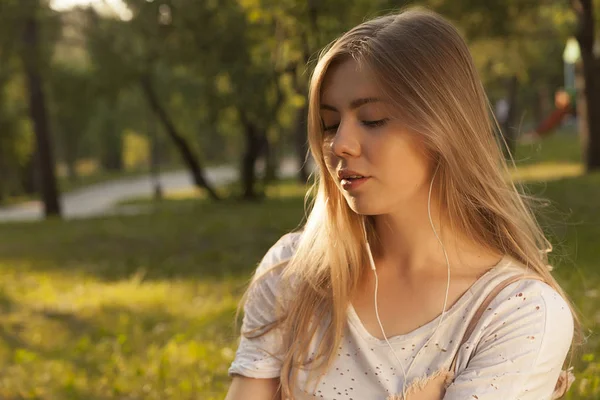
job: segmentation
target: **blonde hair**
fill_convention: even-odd
[[[398,112],[408,127],[422,137],[423,143],[439,167],[436,182],[440,203],[446,206],[452,232],[462,232],[483,248],[490,249],[509,255],[538,274],[571,304],[564,292],[550,273],[547,256],[551,247],[528,204],[533,198],[521,194],[508,177],[508,167],[495,135],[489,104],[466,43],[453,25],[433,12],[413,8],[397,14],[379,17],[363,23],[344,34],[323,51],[312,75],[309,94],[308,135],[311,153],[318,167],[312,208],[306,222],[294,256],[283,265],[282,282],[294,283],[294,297],[281,312],[279,319],[258,332],[245,332],[248,337],[263,335],[275,326],[281,327],[284,334],[284,349],[280,355],[282,363],[280,382],[284,397],[291,397],[299,369],[309,368],[316,375],[324,373],[333,360],[345,327],[347,306],[362,277],[367,271],[368,260],[364,245],[363,225],[367,227],[369,241],[376,239],[371,218],[357,214],[351,210],[327,170],[323,150],[324,133],[319,113],[322,83],[329,67],[350,58],[373,72],[384,95],[397,106]],[[321,324],[325,325],[315,354],[307,354]],[[576,338],[580,336],[578,314],[571,306],[576,324]]]

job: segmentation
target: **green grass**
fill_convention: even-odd
[[[194,187],[192,188],[169,191],[164,194],[162,199],[157,201],[155,198],[146,196],[134,197],[119,202],[117,206],[139,206],[143,207],[150,206],[157,206],[159,210],[163,208],[162,200],[176,204],[182,200],[208,200],[209,198],[206,192]],[[280,179],[277,184],[268,186],[265,190],[265,195],[270,198],[280,199],[293,198],[303,198],[309,186],[302,185],[298,185],[296,178]],[[233,183],[219,187],[216,190],[221,197],[230,199],[239,198],[242,191],[238,183]]]
[[[518,145],[513,155],[518,169],[513,172],[512,176],[518,180],[529,181],[546,181],[579,176],[584,172],[584,167],[582,161],[579,139],[574,132],[567,130],[553,135],[540,142],[526,145]]]
[[[581,162],[581,150],[578,137],[575,131],[571,129],[563,129],[541,141],[531,144],[524,145],[522,144],[518,145],[516,150],[513,155],[518,165],[520,166],[543,163],[549,163],[572,164]]]
[[[154,207],[154,214],[73,221],[0,225],[0,399],[223,399],[228,385],[227,369],[233,358],[237,340],[233,324],[235,308],[253,269],[264,253],[281,235],[299,225],[303,214],[303,188],[288,182],[271,189],[270,197],[262,203],[243,203],[230,200],[217,205],[203,199],[196,193],[175,193]],[[580,309],[587,329],[597,331],[600,321],[600,173],[529,183],[530,191],[550,198],[557,209],[549,214],[553,223],[550,232],[560,254],[553,258],[556,274]],[[577,357],[577,378],[569,399],[596,399],[600,397],[600,341],[595,333]],[[532,169],[541,163],[578,163],[556,149],[566,146],[558,139],[544,143],[541,148],[529,146],[517,149],[517,154],[539,158],[526,164]],[[134,203],[146,203],[148,199],[137,199]],[[555,152],[549,159],[546,152]]]
[[[102,399],[117,398],[140,399],[177,399],[220,398],[227,384],[226,369],[235,349],[233,317],[237,301],[255,264],[269,247],[286,231],[296,226],[302,215],[302,202],[296,198],[272,200],[262,205],[237,203],[214,204],[183,200],[167,204],[154,215],[66,222],[53,221],[36,224],[0,225],[0,371],[0,399]]]

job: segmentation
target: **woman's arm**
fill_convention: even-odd
[[[279,378],[265,379],[254,379],[236,375],[234,377],[230,386],[225,400],[280,400],[279,382]]]
[[[242,334],[235,357],[228,371],[232,380],[226,400],[281,400],[279,395],[281,360],[279,356],[283,352],[282,334],[278,326],[261,335],[248,335]],[[272,266],[277,265],[293,256],[298,235],[294,234],[288,234],[281,238],[266,254],[257,269],[256,273],[259,277],[266,272],[263,278],[253,286],[248,294],[244,309],[244,317],[241,332],[262,332],[263,328],[270,325],[278,319],[277,310],[284,297],[279,288],[281,269],[271,269]]]

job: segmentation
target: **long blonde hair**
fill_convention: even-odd
[[[452,231],[464,233],[480,246],[509,255],[537,273],[571,304],[563,291],[550,273],[547,256],[551,247],[531,210],[530,197],[522,194],[508,177],[508,167],[495,134],[488,101],[467,46],[458,31],[447,21],[437,14],[419,9],[409,9],[401,13],[375,18],[352,29],[336,40],[321,53],[310,82],[308,124],[308,135],[311,153],[318,167],[312,208],[306,222],[294,256],[283,267],[282,282],[294,282],[294,297],[281,312],[279,319],[258,332],[260,336],[276,326],[283,328],[285,345],[281,357],[282,364],[280,380],[283,397],[293,397],[294,384],[299,370],[309,368],[317,375],[327,370],[341,341],[349,302],[367,268],[368,260],[364,245],[363,226],[367,227],[369,240],[375,239],[371,218],[356,214],[351,210],[328,172],[324,159],[322,122],[319,113],[322,82],[331,64],[351,58],[374,73],[383,94],[395,104],[405,123],[419,135],[439,167],[436,182],[440,203],[446,206]],[[310,344],[316,337],[317,329],[322,329],[316,353],[308,355]],[[579,333],[579,320],[572,306],[577,328]],[[246,331],[248,337],[258,334]]]

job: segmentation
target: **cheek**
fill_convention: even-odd
[[[386,176],[390,179],[405,187],[406,185],[413,186],[419,186],[426,180],[429,173],[430,163],[429,159],[423,150],[409,141],[402,141],[380,148],[379,155],[385,154],[385,164]]]
[[[422,177],[427,169],[427,164],[425,159],[420,154],[410,151],[406,151],[400,159],[403,165],[403,171],[405,175],[412,176],[416,178]]]

